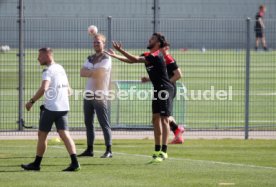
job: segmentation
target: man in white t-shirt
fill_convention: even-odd
[[[106,149],[105,153],[100,158],[111,158],[112,156],[111,145],[112,147],[111,128],[108,112],[107,95],[108,97],[111,68],[111,58],[104,53],[104,48],[106,39],[104,35],[98,34],[94,37],[93,44],[95,54],[88,57],[80,71],[80,76],[87,78],[86,90],[86,94],[84,100],[84,107],[83,105],[84,113],[84,117],[86,129],[87,141],[87,149],[82,153],[77,156],[94,156],[93,150],[93,146],[95,137],[94,124],[94,117],[96,112],[99,123],[103,131],[105,141]]]
[[[53,123],[55,123],[57,131],[60,137],[63,141],[71,158],[71,163],[68,168],[67,168],[62,171],[76,171],[80,170],[80,166],[77,160],[75,144],[69,133],[68,128],[68,119],[67,114],[69,110],[69,100],[68,96],[69,94],[70,88],[68,80],[66,73],[64,69],[61,65],[55,63],[52,50],[49,48],[41,48],[39,51],[38,62],[39,60],[40,65],[44,65],[48,68],[43,70],[42,78],[42,82],[40,87],[37,91],[35,95],[26,103],[26,109],[29,111],[32,107],[34,103],[38,100],[44,95],[45,97],[44,105],[41,106],[38,135],[38,139],[36,156],[35,161],[29,164],[22,164],[21,167],[25,170],[34,170],[39,171],[43,155],[45,153],[47,146],[47,135],[51,130]]]

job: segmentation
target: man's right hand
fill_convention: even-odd
[[[117,50],[117,51],[121,51],[122,49],[122,44],[119,42],[113,41],[112,44],[113,44],[113,48]]]
[[[169,48],[169,46],[166,46],[160,49],[161,53],[165,56],[169,54],[168,52]]]
[[[149,82],[150,81],[149,77],[141,77],[141,82],[144,83]]]

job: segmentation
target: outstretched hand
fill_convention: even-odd
[[[122,50],[122,46],[121,42],[113,41],[112,44],[114,49],[116,49],[118,51]]]

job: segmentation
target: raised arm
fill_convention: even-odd
[[[105,53],[111,57],[115,58],[123,62],[133,64],[131,63],[135,63],[135,61],[132,61],[123,56],[117,54],[111,49],[107,50],[109,51],[104,51]]]
[[[115,49],[119,52],[131,62],[134,63],[145,63],[146,61],[146,59],[142,56],[137,56],[133,55],[130,53],[126,51],[122,48],[122,44],[119,42],[117,42],[113,41],[113,45],[114,49]]]
[[[169,51],[169,46],[166,46],[162,48],[161,47],[160,51],[163,55],[164,57],[168,55],[169,55],[168,49]]]

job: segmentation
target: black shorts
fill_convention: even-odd
[[[68,111],[51,111],[43,107],[41,107],[40,117],[39,124],[39,130],[42,131],[46,132],[50,132],[52,127],[53,123],[55,123],[56,129],[59,130],[69,130],[68,125],[68,115],[67,117]]]
[[[263,29],[260,29],[256,28],[255,30],[256,38],[263,38]]]
[[[165,89],[167,90],[162,90],[156,91],[154,92],[154,96],[152,102],[152,112],[153,114],[158,113],[161,115],[159,116],[166,116],[168,117],[172,115],[172,111],[173,103],[172,105],[174,93],[174,89]]]

